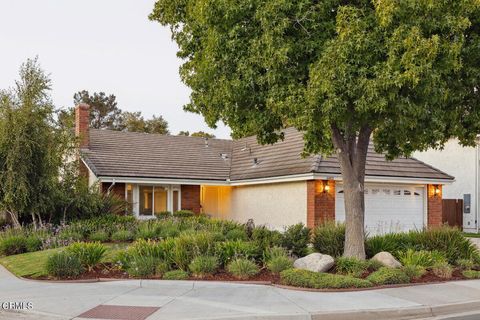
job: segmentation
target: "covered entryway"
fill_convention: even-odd
[[[425,192],[423,186],[418,186],[379,184],[365,184],[365,228],[370,235],[404,231],[423,228],[425,224]],[[345,217],[344,194],[343,185],[337,184],[336,192],[335,211],[336,221],[344,221]]]

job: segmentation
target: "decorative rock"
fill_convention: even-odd
[[[387,267],[394,268],[398,268],[402,266],[402,264],[397,260],[393,257],[393,255],[388,252],[379,252],[373,257],[371,259],[379,262],[385,266]]]
[[[313,253],[301,258],[295,260],[294,264],[294,268],[307,270],[315,272],[325,272],[332,268],[334,264],[334,259],[330,256],[325,254],[317,253]]]

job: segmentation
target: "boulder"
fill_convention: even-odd
[[[325,272],[332,268],[334,264],[334,259],[330,256],[325,254],[317,253],[313,253],[301,258],[294,261],[294,268],[307,270],[317,272]]]
[[[397,260],[396,260],[394,256],[388,252],[379,252],[373,257],[371,259],[379,262],[385,266],[387,267],[394,268],[398,268],[402,266],[402,264]]]

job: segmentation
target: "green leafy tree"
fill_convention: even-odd
[[[215,135],[201,131],[197,131],[199,132],[195,132],[190,135],[190,136],[195,137],[211,138],[215,138]]]
[[[185,131],[181,130],[183,131],[179,131],[178,135],[181,136],[190,136],[190,132],[189,131]]]
[[[120,124],[117,129],[124,131],[135,132],[153,133],[162,134],[168,134],[168,121],[164,120],[162,116],[154,116],[150,119],[145,120],[141,113],[142,112],[122,112],[121,117]]]
[[[114,130],[118,128],[122,112],[117,105],[116,96],[112,94],[107,95],[103,92],[94,92],[92,96],[85,89],[74,94],[74,104],[77,105],[81,103],[89,104],[90,108],[90,127],[97,129],[112,129]]]
[[[54,122],[54,109],[49,95],[50,81],[34,58],[23,64],[20,69],[20,78],[13,89],[1,91],[0,96],[0,209],[7,212],[16,227],[20,227],[20,221],[30,214],[35,226],[42,223],[42,214],[52,208],[51,196],[55,191],[58,182],[59,170],[67,143],[64,140],[65,136],[58,130]]]
[[[304,132],[305,153],[336,154],[340,164],[345,195],[346,223],[345,256],[365,258],[364,241],[364,187],[367,150],[372,137],[377,152],[384,152],[388,159],[410,155],[413,151],[442,146],[450,137],[458,137],[463,144],[472,145],[480,130],[478,95],[478,0],[454,1],[410,0],[332,0],[322,1],[300,0],[157,0],[150,18],[170,27],[179,47],[178,56],[185,61],[180,70],[181,79],[192,89],[191,99],[185,109],[202,115],[212,128],[221,120],[232,129],[234,137],[256,134],[260,143],[272,143],[284,137],[279,129],[292,125]]]

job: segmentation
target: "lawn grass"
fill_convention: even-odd
[[[2,257],[0,257],[0,263],[11,272],[17,276],[24,277],[30,277],[34,278],[46,276],[45,267],[48,256],[58,251],[62,250],[62,248],[56,248],[47,250]],[[114,244],[105,244],[107,251],[103,260],[103,262],[111,262],[117,253],[117,252],[126,248],[130,243],[116,243]]]
[[[464,231],[463,235],[466,237],[473,238],[480,238],[480,233],[466,233]]]

